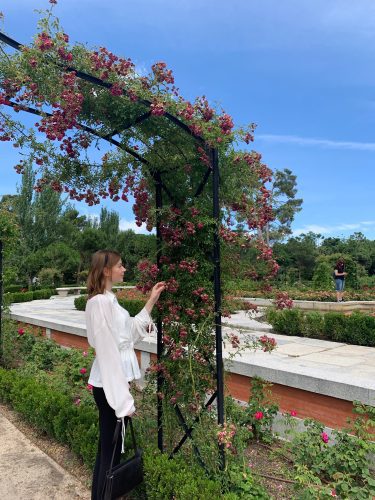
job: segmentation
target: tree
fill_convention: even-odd
[[[13,208],[14,197],[10,196],[3,196],[0,201],[0,239],[4,245],[3,249],[4,263],[3,279],[5,286],[10,285],[15,283],[18,277],[18,269],[15,261],[13,257],[17,252],[19,237],[19,228]]]
[[[45,263],[44,263],[43,267],[56,268],[62,273],[64,283],[74,283],[80,262],[80,255],[78,251],[67,244],[63,242],[56,242],[51,244],[45,249],[44,254]]]
[[[328,263],[331,269],[331,273],[333,273],[336,264],[339,258],[343,258],[345,262],[345,270],[347,273],[345,280],[346,287],[354,289],[360,289],[360,278],[364,273],[363,267],[354,260],[351,255],[347,254],[342,254],[339,253],[335,254],[331,254],[320,258],[323,263],[324,261]]]
[[[43,248],[56,241],[58,233],[58,229],[63,203],[62,204],[60,193],[56,192],[50,187],[46,187],[36,195],[33,205],[34,218],[34,222],[32,226],[32,230],[34,235],[34,248],[37,249]]]
[[[274,244],[274,253],[277,260],[283,269],[296,269],[298,280],[311,280],[313,275],[317,256],[318,256],[318,244],[321,236],[310,231],[309,233],[290,238],[285,244],[280,243]]]
[[[146,259],[153,261],[155,261],[156,255],[156,239],[155,235],[149,235],[137,234],[132,230],[126,230],[119,233],[117,244],[116,248],[121,254],[126,271],[125,276],[125,281],[134,281],[137,277],[137,266],[139,261]]]
[[[291,225],[297,212],[301,211],[303,200],[300,198],[296,198],[297,190],[297,178],[290,169],[275,170],[271,190],[271,202],[273,209],[275,218],[273,222],[268,222],[265,227],[264,231],[266,243],[268,244],[283,240],[286,236],[291,234]]]
[[[117,248],[118,243],[119,229],[119,214],[114,211],[111,211],[102,206],[99,221],[99,228],[103,235],[106,242],[106,248]]]

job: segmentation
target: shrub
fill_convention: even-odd
[[[55,268],[44,268],[39,271],[38,276],[40,283],[41,286],[50,287],[59,287],[62,282],[63,277],[62,272]]]
[[[86,307],[87,300],[87,296],[83,295],[81,295],[74,299],[74,304],[76,309],[80,311],[84,311]]]
[[[97,422],[98,418],[96,410],[89,406],[76,407],[69,396],[60,393],[58,386],[52,387],[48,384],[15,370],[7,370],[0,367],[0,400],[10,403],[12,407],[22,415],[32,424],[52,437],[57,439],[61,442],[69,445],[84,461],[89,467],[94,464],[96,454],[98,434]]]
[[[322,338],[324,334],[324,316],[317,312],[307,312],[303,317],[301,324],[301,332],[305,337]]]
[[[299,473],[296,478],[301,485],[305,487],[303,495],[297,498],[327,498],[331,497],[361,499],[374,498],[375,492],[375,482],[372,472],[369,467],[370,463],[369,458],[375,451],[375,445],[371,431],[375,423],[375,408],[354,401],[354,412],[358,415],[348,428],[340,431],[333,430],[331,436],[325,433],[323,424],[311,419],[305,419],[304,424],[307,429],[303,432],[294,432],[294,436],[291,442],[285,444],[285,448],[293,459],[295,467]],[[320,488],[321,495],[317,496],[317,491],[312,485],[323,486],[322,477],[327,488],[327,493]],[[334,489],[335,495],[330,494]]]
[[[332,267],[327,261],[323,261],[318,263],[314,271],[314,274],[312,279],[313,283],[314,290],[332,290],[333,286],[332,271]]]
[[[276,311],[275,309],[269,308],[266,314],[267,320],[273,327],[276,332],[282,334],[289,335],[293,335],[300,336],[302,331],[301,321],[303,314],[300,309],[284,309]]]
[[[147,497],[156,500],[162,500],[175,498],[181,500],[186,500],[202,498],[222,498],[220,484],[206,478],[202,469],[190,465],[179,456],[169,460],[167,455],[157,451],[153,453],[145,453],[144,457],[145,481]]]
[[[53,340],[41,338],[36,340],[29,354],[26,358],[27,361],[33,363],[35,367],[39,370],[52,370],[57,363],[65,357],[65,353],[63,349]]]
[[[54,290],[48,289],[43,289],[41,290],[35,290],[33,293],[33,300],[45,299],[49,299],[54,293]]]
[[[129,300],[119,299],[119,304],[123,307],[129,312],[130,316],[134,316],[140,312],[143,308],[145,306],[145,302],[140,300]]]
[[[19,303],[24,302],[41,299],[48,299],[54,294],[54,290],[48,289],[43,289],[41,290],[22,292],[4,293],[4,304],[8,305],[12,303]]]
[[[356,345],[375,346],[375,317],[361,312],[356,312],[350,315],[346,315],[338,312],[330,312],[323,314],[317,312],[307,313],[295,309],[278,311],[273,308],[269,308],[266,313],[267,320],[276,332],[281,334],[302,336],[317,338],[321,338]]]
[[[327,339],[337,341],[342,341],[345,331],[346,317],[344,314],[337,312],[326,313],[324,320],[324,335]]]
[[[20,292],[22,289],[27,288],[28,288],[26,284],[25,286],[19,285],[9,285],[4,287],[4,293],[11,293]]]
[[[5,367],[14,368],[22,364],[30,353],[36,341],[36,336],[28,332],[29,328],[19,328],[15,322],[11,321],[4,321],[2,325],[2,342],[3,354],[2,361]]]
[[[139,313],[143,308],[145,304],[145,301],[139,300],[128,300],[119,298],[118,301],[121,306],[127,310],[132,317]],[[78,297],[74,300],[74,304],[77,310],[84,311],[86,307],[87,300],[87,296],[81,296]]]
[[[4,294],[4,304],[19,303],[33,300],[33,292],[31,291],[29,292],[22,292],[8,293]]]
[[[275,417],[279,409],[278,405],[271,401],[272,395],[270,388],[271,388],[272,384],[258,377],[254,377],[251,381],[251,394],[247,405],[244,411],[241,424],[251,428],[252,436],[258,440],[261,439],[266,442],[271,442],[273,437],[272,425]]]

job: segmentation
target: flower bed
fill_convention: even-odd
[[[233,296],[238,297],[263,298],[274,299],[281,292],[286,292],[291,299],[296,300],[306,300],[328,302],[336,302],[336,291],[321,291],[309,290],[303,291],[295,289],[282,290],[272,289],[271,291],[255,290],[245,291],[247,290],[236,290],[231,292]],[[345,300],[350,301],[350,300],[357,301],[371,301],[375,300],[375,292],[372,290],[364,290],[360,291],[356,290],[345,290]]]
[[[349,315],[346,315],[342,313],[330,312],[323,314],[316,312],[304,312],[296,308],[278,310],[274,308],[269,308],[266,313],[266,319],[272,326],[275,332],[280,334],[287,335],[300,336],[343,342],[349,344],[375,347],[375,317],[359,312],[355,312]]]

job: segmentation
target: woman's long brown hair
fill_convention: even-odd
[[[105,290],[106,280],[104,273],[105,268],[111,269],[121,259],[121,255],[117,252],[112,250],[99,250],[92,255],[91,265],[87,281],[87,285],[88,297],[89,299],[93,297],[98,294],[103,294]]]

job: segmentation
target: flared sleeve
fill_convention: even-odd
[[[135,411],[134,400],[129,391],[128,383],[123,368],[119,349],[111,332],[112,326],[112,305],[110,300],[104,295],[97,295],[87,302],[86,311],[87,333],[89,343],[96,350],[96,357],[102,378],[103,388],[108,403],[115,411],[117,418],[131,415]]]
[[[132,340],[134,344],[143,338],[149,333],[148,331],[149,327],[153,325],[153,321],[151,317],[145,307],[135,316],[129,318]]]

